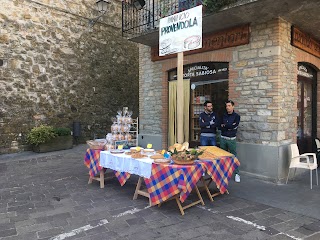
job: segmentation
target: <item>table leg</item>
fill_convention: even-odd
[[[175,199],[180,211],[181,215],[185,215],[184,210],[193,206],[200,203],[203,205],[205,205],[204,201],[203,200],[199,190],[197,186],[194,187],[196,188],[194,188],[196,192],[199,199],[199,200],[193,202],[187,205],[183,206],[182,205],[182,204],[179,198],[179,194],[176,195],[172,197],[165,201],[165,202],[170,200]],[[162,203],[160,203],[159,202],[158,207],[160,207]]]
[[[175,199],[180,211],[181,215],[182,215],[186,214],[184,212],[184,208],[182,206],[178,196],[176,196]]]
[[[89,179],[88,184],[91,184],[93,180],[93,179],[89,174]]]
[[[211,201],[213,202],[214,201],[214,197],[215,197],[219,195],[221,195],[221,193],[220,192],[212,193],[210,192],[209,187],[212,182],[213,182],[211,178],[209,179],[204,179],[204,177],[202,177],[201,181],[202,181],[204,189],[205,189],[207,193],[210,200]],[[204,181],[209,180],[209,181],[206,185],[206,182]],[[226,193],[229,194],[228,190],[226,190]]]
[[[90,185],[93,181],[94,180],[99,181],[100,183],[100,188],[104,188],[105,172],[106,169],[104,168],[102,169],[101,170],[99,174],[99,177],[92,177],[89,175],[88,185],[89,183]]]
[[[205,181],[204,177],[201,177],[201,181],[205,190],[207,193],[211,202],[215,201],[214,200],[208,187],[209,185],[210,184],[207,185]]]
[[[137,199],[138,195],[144,196],[148,198],[149,198],[149,204],[151,207],[151,200],[150,195],[145,188],[144,190],[141,189],[142,185],[143,177],[139,177],[137,185],[135,191],[133,198],[133,200]]]
[[[141,177],[139,177],[138,182],[136,186],[135,192],[133,198],[133,200],[136,200],[138,196],[138,191],[140,190],[142,181]]]
[[[100,184],[100,188],[104,188],[104,170],[103,168],[100,172],[100,180],[99,178]]]

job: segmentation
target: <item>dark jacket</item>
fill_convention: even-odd
[[[221,125],[224,124],[224,127],[221,126],[221,136],[230,137],[236,137],[236,135],[239,123],[240,123],[240,116],[236,113],[234,111],[230,114],[226,113],[224,113],[222,118]]]
[[[207,112],[202,112],[199,116],[199,124],[201,129],[201,133],[211,133],[216,134],[216,129],[219,125],[219,122],[216,114],[213,112],[210,114],[205,113]],[[210,124],[210,121],[213,121],[213,124]]]

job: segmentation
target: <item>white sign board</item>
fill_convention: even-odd
[[[192,50],[202,48],[202,5],[195,7],[173,15],[160,19],[159,32],[159,56]]]

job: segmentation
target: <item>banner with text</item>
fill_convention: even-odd
[[[160,19],[159,32],[159,56],[192,50],[202,48],[202,5],[195,7],[179,13]]]

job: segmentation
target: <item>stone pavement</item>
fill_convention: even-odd
[[[122,188],[116,178],[106,180],[105,189],[100,189],[98,182],[88,185],[88,170],[83,163],[86,145],[79,145],[70,150],[56,152],[45,154],[37,154],[29,152],[18,154],[0,155],[0,239],[12,240],[17,239],[40,239],[65,240],[78,239],[84,240],[115,239],[155,239],[159,240],[180,239],[193,239],[202,240],[207,239],[240,240],[261,239],[284,240],[300,239],[315,240],[320,240],[320,218],[307,216],[268,204],[267,200],[263,203],[257,199],[251,199],[247,192],[241,198],[241,186],[248,191],[247,184],[251,191],[263,195],[263,191],[256,189],[252,183],[257,182],[255,179],[242,176],[243,180],[240,184],[232,183],[230,187],[230,194],[217,197],[213,203],[209,201],[205,193],[202,193],[206,206],[197,206],[186,210],[182,217],[174,200],[159,207],[148,207],[148,202],[146,198],[140,196],[136,201],[132,199],[138,177],[132,176]],[[259,188],[264,188],[263,183],[259,183]],[[319,192],[319,186],[314,188]]]

